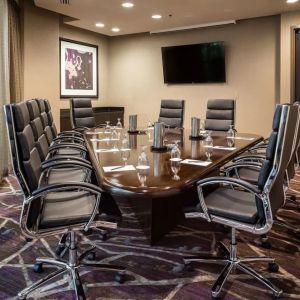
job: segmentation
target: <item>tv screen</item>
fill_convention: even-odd
[[[167,47],[162,47],[162,54],[164,78],[164,82],[169,84],[188,83],[222,83],[226,81],[225,68],[225,51],[224,42],[215,42],[211,43],[197,44]]]

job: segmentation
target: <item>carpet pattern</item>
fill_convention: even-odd
[[[216,242],[220,240],[228,244],[229,235],[216,226],[208,223],[204,220],[187,220],[167,235],[154,247],[150,247],[134,219],[129,217],[124,226],[113,232],[107,242],[100,241],[97,231],[88,236],[79,233],[79,249],[83,250],[95,243],[97,247],[97,261],[104,263],[110,263],[123,265],[127,267],[127,281],[122,284],[114,282],[114,272],[81,269],[82,281],[85,287],[87,299],[115,300],[119,299],[146,300],[182,300],[207,299],[211,298],[210,288],[222,269],[222,265],[195,264],[195,269],[190,272],[181,272],[182,256],[193,253],[210,253],[214,251]],[[21,234],[18,223],[23,199],[22,194],[14,177],[10,175],[0,189],[0,299],[15,299],[18,292],[35,281],[54,271],[53,267],[46,267],[42,274],[36,274],[31,269],[36,257],[46,256],[55,257],[54,250],[59,240],[59,236],[27,242]],[[253,264],[254,269],[264,275],[285,292],[280,299],[300,299],[300,261],[299,257],[300,239],[279,227],[274,226],[269,235],[272,247],[269,251],[259,246],[259,240],[256,236],[246,233],[238,232],[238,254],[242,256],[269,255],[275,258],[280,267],[279,273],[268,273],[266,264],[262,263]],[[273,295],[261,285],[247,276],[236,271],[225,286],[222,298],[230,300],[243,299],[273,299]],[[72,283],[66,274],[57,282],[49,284],[32,294],[30,299],[73,299]],[[300,212],[293,206],[279,212],[281,216],[291,223],[300,225]],[[300,199],[300,172],[298,172],[291,184],[290,191]]]

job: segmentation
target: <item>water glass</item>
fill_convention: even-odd
[[[204,141],[205,154],[207,158],[207,161],[211,162],[211,158],[213,151],[213,140],[211,136],[211,131],[208,131],[207,134],[207,136]]]
[[[234,139],[235,135],[235,132],[234,125],[229,125],[229,130],[227,132],[227,138],[229,138]]]
[[[121,121],[121,119],[120,118],[116,119],[118,120],[116,126],[118,130],[122,129],[123,127]]]
[[[125,167],[127,164],[127,162],[130,156],[130,153],[129,140],[125,138],[122,140],[120,152],[121,154],[121,159],[123,160],[124,164]]]
[[[141,147],[141,152],[138,158],[138,164],[136,168],[137,170],[137,175],[142,187],[145,187],[145,183],[148,177],[149,173],[149,169],[150,169],[149,165],[149,161],[147,156],[146,151],[147,146],[143,145]]]
[[[178,146],[178,143],[181,141],[177,140],[173,142],[175,143],[171,151],[171,160],[173,161],[177,161],[175,160],[180,161],[181,159],[181,152]]]
[[[181,161],[179,160],[171,160],[171,170],[174,175],[172,178],[176,181],[180,180],[180,178],[178,174],[180,170],[181,166]]]

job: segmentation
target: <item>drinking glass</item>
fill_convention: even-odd
[[[113,126],[113,130],[111,135],[111,139],[113,143],[113,148],[116,149],[118,148],[118,143],[119,137],[118,133],[115,126],[114,128]]]
[[[141,148],[141,152],[139,156],[138,157],[138,168],[149,168],[149,163],[148,158],[146,152],[145,152],[147,147],[146,145],[142,145]]]
[[[116,119],[118,120],[116,125],[117,129],[122,129],[123,127],[121,122],[121,118]]]
[[[213,140],[211,136],[211,131],[207,131],[207,136],[204,141],[205,154],[207,158],[207,161],[211,162],[211,158],[213,151]]]
[[[233,147],[234,145],[235,139],[234,141],[235,133],[234,125],[229,125],[229,130],[227,132],[227,143],[229,147]]]
[[[138,158],[138,164],[136,168],[137,170],[137,175],[142,187],[145,187],[145,183],[148,177],[150,166],[149,168],[149,163],[147,155],[145,151],[146,151],[147,146],[143,145],[141,147],[141,152]]]
[[[120,148],[121,156],[121,157],[124,163],[124,166],[128,165],[127,164],[127,162],[130,156],[130,152],[129,141],[127,138],[123,138],[121,145],[121,150]]]
[[[200,131],[199,135],[202,135],[205,131],[205,121],[206,120],[202,119],[200,121]]]
[[[172,178],[176,181],[180,180],[180,177],[178,175],[179,172],[181,167],[181,161],[179,160],[171,160],[171,169],[174,175]]]
[[[105,136],[106,139],[110,139],[111,132],[110,121],[106,121],[105,120],[106,124],[104,132]]]
[[[178,143],[181,141],[177,140],[175,142],[174,140],[174,145],[171,151],[171,160],[174,161],[180,161],[181,159],[181,152],[178,146]]]

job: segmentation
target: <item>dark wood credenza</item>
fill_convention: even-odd
[[[114,125],[117,123],[117,119],[120,118],[123,125],[124,123],[124,107],[95,107],[94,109],[93,107],[94,115],[96,120],[96,124],[101,124],[106,122],[104,121],[110,121],[110,124]],[[60,130],[62,131],[69,130],[73,129],[71,128],[70,113],[70,109],[61,109],[60,112]]]

